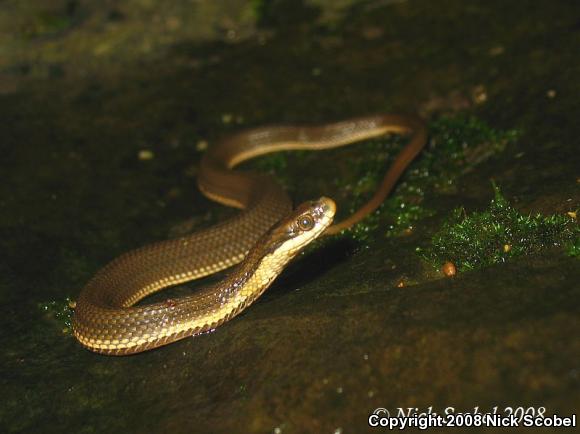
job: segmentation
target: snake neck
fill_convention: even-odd
[[[283,270],[288,263],[296,256],[301,249],[295,249],[288,251],[280,251],[268,249],[265,240],[269,237],[266,233],[248,253],[245,260],[231,271],[229,276],[220,285],[224,304],[233,303],[229,311],[234,312],[252,302],[262,294],[271,284]]]
[[[73,327],[75,335],[82,344],[94,351],[106,354],[129,354],[144,351],[157,346],[161,343],[169,343],[187,336],[198,335],[212,330],[237,315],[259,297],[271,284],[297,252],[268,252],[262,237],[248,253],[244,261],[233,269],[227,277],[219,283],[205,287],[188,296],[177,299],[145,305],[138,305],[120,309],[111,307],[87,303],[87,299],[81,299],[77,304]],[[111,329],[108,324],[121,322],[128,327]],[[88,331],[97,330],[97,334]]]

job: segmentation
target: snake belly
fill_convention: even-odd
[[[152,244],[123,254],[98,271],[82,290],[76,303],[73,324],[73,334],[83,346],[94,352],[113,355],[128,355],[155,348],[183,338],[212,330],[232,318],[256,300],[283,269],[296,251],[284,252],[284,257],[275,259],[271,245],[279,242],[264,236],[270,229],[292,213],[292,203],[286,192],[269,175],[231,170],[245,160],[269,153],[287,150],[320,150],[334,148],[390,133],[410,135],[409,142],[398,155],[372,198],[351,216],[331,226],[328,218],[322,222],[324,235],[335,234],[355,224],[378,207],[388,195],[403,172],[424,146],[427,140],[426,126],[418,118],[396,115],[378,115],[350,119],[335,123],[317,126],[272,126],[245,131],[227,138],[208,150],[202,159],[198,179],[199,189],[209,198],[225,205],[242,209],[236,216],[207,229],[185,236]],[[187,296],[158,303],[136,305],[140,300],[164,288],[210,275],[240,263],[224,280]],[[331,200],[324,199],[324,207],[332,207]],[[293,225],[293,219],[284,224]],[[303,246],[292,246],[297,250]]]

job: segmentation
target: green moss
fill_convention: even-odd
[[[567,253],[569,256],[576,257],[580,258],[580,235],[577,235],[567,246]]]
[[[287,152],[281,152],[279,153],[271,154],[267,156],[257,159],[251,166],[253,170],[260,172],[267,173],[276,177],[278,181],[283,187],[288,188],[290,184],[288,169]]]
[[[67,334],[72,331],[72,316],[74,311],[72,307],[73,303],[71,299],[67,297],[64,300],[43,302],[38,304],[38,308],[43,312],[51,319],[55,320],[59,325],[64,333]]]
[[[494,184],[495,196],[487,210],[468,215],[463,208],[457,208],[434,236],[429,247],[421,251],[421,255],[437,267],[448,261],[453,262],[460,271],[479,268],[508,261],[512,257],[537,253],[546,248],[563,246],[577,253],[580,242],[580,227],[574,219],[567,215],[524,215],[510,205]]]
[[[426,196],[453,190],[457,178],[481,162],[500,152],[520,135],[517,130],[501,131],[492,128],[477,118],[461,115],[452,117],[442,117],[428,124],[431,138],[428,146],[406,171],[392,195],[372,214],[349,230],[344,231],[343,236],[365,244],[381,233],[385,236],[398,236],[412,230],[416,222],[435,213],[423,205]],[[332,196],[339,204],[339,220],[354,212],[369,200],[398,153],[408,143],[405,138],[398,136],[387,136],[365,141],[360,144],[335,151],[335,157],[328,160],[321,167],[320,160],[328,157],[316,152],[303,151],[283,152],[262,157],[248,164],[249,169],[271,173],[297,201],[309,199],[310,189]],[[302,178],[308,178],[310,182],[303,182]],[[326,180],[332,180],[330,186]]]
[[[429,127],[431,138],[430,146],[426,153],[420,168],[429,175],[430,181],[434,181],[439,191],[445,191],[452,189],[457,178],[462,174],[469,172],[480,163],[502,152],[510,143],[514,143],[521,136],[521,131],[514,129],[502,131],[492,128],[481,120],[473,116],[460,115],[452,117],[445,116],[430,122]]]
[[[72,20],[68,17],[64,15],[58,15],[45,12],[36,15],[29,25],[24,28],[24,36],[30,38],[34,38],[53,35],[64,31],[68,29],[72,26]]]
[[[268,14],[272,4],[272,0],[251,0],[250,4],[251,10],[258,25],[263,25],[266,18]]]
[[[461,175],[473,169],[473,167],[505,149],[508,144],[513,142],[521,135],[518,130],[501,131],[494,129],[475,117],[459,115],[452,117],[442,117],[429,123],[429,128],[431,139],[428,147],[416,161],[412,163],[393,194],[383,204],[374,215],[370,216],[349,231],[353,238],[362,241],[367,240],[380,225],[386,227],[385,235],[390,236],[398,236],[411,230],[416,222],[435,213],[423,205],[425,195],[431,195],[445,191],[453,190],[455,182]],[[405,142],[401,138],[376,139],[377,144],[370,154],[376,157],[356,167],[354,171],[363,174],[353,190],[354,196],[351,208],[351,212],[358,208],[370,195],[383,176],[385,165],[392,161]]]

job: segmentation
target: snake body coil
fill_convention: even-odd
[[[405,169],[423,147],[427,138],[425,125],[419,119],[393,115],[380,115],[352,119],[337,123],[313,127],[284,126],[255,129],[235,135],[210,148],[202,160],[198,181],[201,191],[208,197],[226,205],[243,209],[235,217],[205,230],[180,238],[164,241],[125,253],[98,271],[83,289],[77,301],[73,321],[73,333],[82,345],[95,352],[114,355],[134,354],[213,329],[236,315],[258,298],[289,262],[301,249],[318,236],[336,233],[353,225],[380,205]],[[372,199],[344,221],[331,226],[335,211],[335,204],[331,199],[325,198],[303,204],[293,211],[290,198],[272,178],[265,175],[231,170],[234,166],[248,159],[271,152],[303,149],[318,150],[334,148],[387,133],[412,134],[409,143],[399,154]],[[210,275],[241,262],[228,277],[189,296],[147,305],[134,305],[141,299],[166,287]]]

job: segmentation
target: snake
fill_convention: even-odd
[[[197,178],[198,187],[205,196],[224,205],[241,209],[233,217],[202,230],[183,236],[157,242],[122,254],[99,270],[82,289],[76,302],[72,324],[73,334],[83,347],[97,353],[109,355],[130,355],[157,348],[184,338],[212,331],[247,308],[264,292],[297,254],[318,237],[336,234],[349,228],[377,209],[388,195],[409,164],[420,152],[427,141],[427,130],[423,121],[413,116],[380,114],[360,117],[322,125],[285,125],[254,128],[230,136],[209,147],[202,157]],[[409,135],[409,141],[398,154],[371,198],[361,207],[342,221],[333,224],[336,208],[335,202],[327,197],[305,202],[294,208],[288,194],[271,175],[234,169],[239,163],[268,153],[292,150],[321,150],[340,147],[387,134]],[[231,271],[222,279],[184,296],[152,303],[139,303],[142,299],[165,288],[208,276],[231,267]]]

